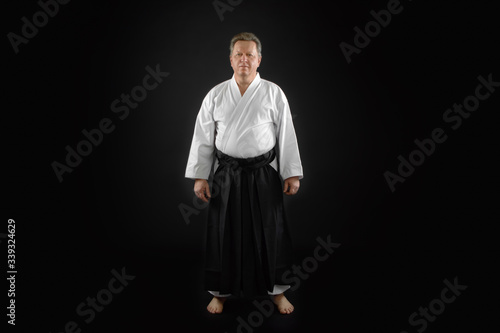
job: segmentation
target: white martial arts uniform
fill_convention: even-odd
[[[203,102],[197,118],[185,176],[194,179],[208,179],[214,158],[214,146],[227,155],[237,158],[246,158],[258,156],[267,152],[273,148],[278,140],[279,150],[279,162],[280,170],[277,170],[277,163],[276,158],[270,165],[278,171],[283,179],[295,176],[303,177],[302,166],[296,137],[289,106],[285,94],[276,84],[260,78],[258,73],[242,97],[234,77],[216,86],[208,93]],[[215,158],[215,171],[219,163]]]
[[[284,93],[276,84],[260,78],[259,72],[255,78],[242,96],[234,77],[214,87],[206,96],[203,102],[197,118],[186,170],[185,177],[193,179],[208,179],[214,162],[214,172],[218,166],[218,162],[214,155],[215,148],[228,155],[237,158],[247,158],[261,155],[273,149],[278,142],[279,154],[270,164],[281,176],[283,180],[296,175],[302,180],[303,173],[296,136],[287,99]],[[291,286],[275,285],[270,295],[280,294]],[[216,296],[229,296],[229,294],[221,295],[216,291],[209,291]]]

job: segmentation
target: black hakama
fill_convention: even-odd
[[[275,148],[262,155],[251,158],[233,158],[216,149],[216,156],[220,164],[214,174],[208,216],[206,246],[205,289],[218,291],[222,294],[243,295],[249,297],[271,293],[275,284],[286,284],[282,279],[283,273],[291,266],[292,257],[291,239],[285,218],[282,187],[279,174],[270,164],[276,156]]]

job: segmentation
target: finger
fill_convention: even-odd
[[[208,202],[211,197],[209,188],[208,183],[203,190],[202,195],[203,198],[205,202]]]
[[[208,201],[205,197],[204,193],[202,191],[199,191],[195,192],[196,197],[201,200],[205,202],[209,202]]]
[[[285,181],[284,183],[284,187],[283,191],[286,195],[287,191],[288,193],[289,187],[288,181]]]
[[[200,195],[198,197],[204,202],[208,202],[208,200],[205,195],[204,193],[200,193]]]

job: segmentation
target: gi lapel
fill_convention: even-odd
[[[237,102],[236,106],[226,124],[226,129],[223,136],[221,140],[222,151],[226,151],[227,144],[230,140],[232,133],[238,133],[238,131],[235,132],[235,128],[241,125],[241,120],[244,116],[250,102],[253,98],[258,90],[261,81],[259,72],[245,92],[242,97],[235,79],[234,74],[230,84],[231,93]]]

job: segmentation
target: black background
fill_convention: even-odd
[[[59,12],[16,54],[5,36],[4,127],[5,144],[2,233],[7,231],[7,218],[16,220],[16,332],[63,332],[66,322],[76,321],[83,332],[155,332],[179,330],[189,332],[237,332],[238,316],[245,318],[255,309],[249,299],[228,300],[223,315],[211,316],[204,310],[211,297],[202,286],[203,239],[206,210],[190,216],[188,225],[179,210],[180,203],[193,207],[192,181],[183,177],[196,116],[204,96],[214,86],[232,76],[228,58],[230,38],[241,31],[253,31],[263,43],[262,77],[278,84],[288,96],[305,171],[299,195],[284,198],[294,243],[296,264],[313,254],[317,236],[343,244],[295,291],[287,293],[297,309],[291,316],[274,315],[254,331],[417,332],[408,322],[408,316],[441,295],[444,278],[469,287],[428,326],[426,332],[489,332],[498,326],[498,220],[499,151],[498,140],[498,89],[455,131],[441,119],[444,111],[474,93],[480,75],[500,82],[498,20],[493,1],[402,1],[403,10],[358,54],[354,54],[349,65],[338,46],[343,41],[353,45],[354,26],[362,27],[372,19],[369,11],[385,9],[388,1],[244,1],[219,19],[211,1],[73,1],[59,7]],[[392,193],[383,176],[385,171],[397,172],[399,154],[407,157],[416,147],[413,140],[429,138],[432,129],[442,126],[449,138]],[[84,137],[80,131],[96,128],[102,118],[110,118],[116,127],[60,184],[50,164],[56,161],[64,163],[66,144],[74,148]],[[157,67],[171,74],[123,121],[109,109],[111,102],[142,82],[146,66]],[[123,269],[136,278],[87,325],[74,309],[107,286],[113,269]],[[23,15],[30,19],[40,8],[35,1],[4,3],[4,33],[21,33]],[[2,308],[7,307],[6,291],[2,291]]]

